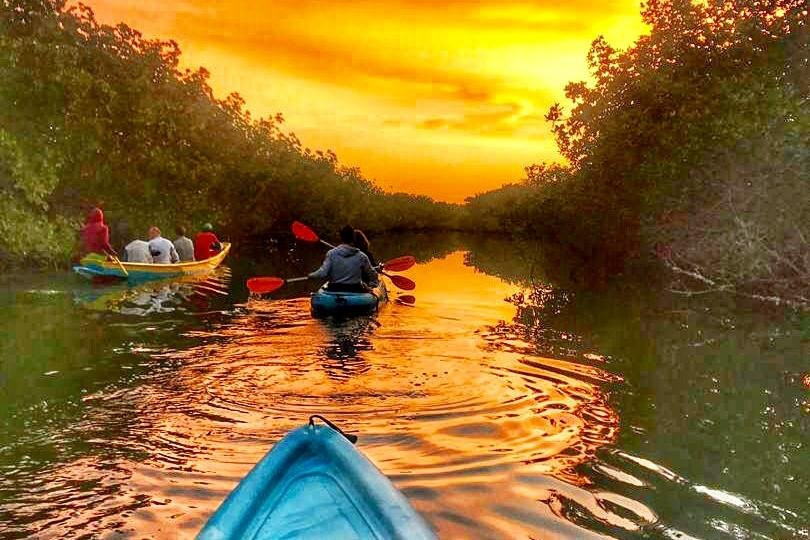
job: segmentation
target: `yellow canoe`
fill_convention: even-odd
[[[231,244],[223,242],[221,251],[213,257],[204,260],[171,264],[155,264],[123,262],[119,263],[105,260],[100,257],[91,255],[81,260],[79,265],[73,268],[75,272],[87,278],[104,277],[113,277],[128,278],[132,280],[142,280],[161,279],[176,276],[205,274],[219,266],[229,252]],[[122,270],[121,265],[126,269],[127,274]]]

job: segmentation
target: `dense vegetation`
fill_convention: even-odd
[[[385,193],[354,169],[340,165],[334,153],[305,149],[295,136],[282,131],[283,116],[253,120],[237,94],[217,100],[208,84],[206,70],[186,71],[179,67],[180,51],[175,42],[148,40],[124,24],[113,27],[98,24],[89,8],[80,5],[67,8],[65,0],[0,0],[0,249],[0,263],[66,263],[75,245],[76,231],[89,207],[102,204],[117,244],[143,234],[151,223],[170,229],[178,222],[193,226],[209,220],[234,239],[286,228],[292,219],[302,219],[324,231],[347,221],[372,231],[446,226],[456,219],[458,207],[417,196]]]
[[[567,165],[532,165],[525,183],[510,186],[469,199],[469,211],[489,229],[521,230],[562,243],[594,267],[620,271],[627,260],[652,252],[693,285],[705,290],[730,290],[802,301],[810,281],[810,97],[810,40],[807,3],[803,0],[652,0],[643,7],[643,18],[651,30],[626,51],[616,51],[601,37],[594,42],[588,57],[594,83],[570,83],[565,92],[574,105],[568,113],[558,104],[547,113]]]
[[[350,221],[371,231],[443,228],[520,232],[555,243],[558,257],[579,259],[601,276],[622,270],[628,262],[653,253],[684,279],[689,289],[732,290],[804,302],[810,281],[810,197],[806,196],[810,171],[810,55],[806,3],[801,0],[652,0],[642,10],[650,31],[626,51],[617,51],[599,37],[588,54],[593,83],[570,83],[566,90],[572,109],[554,105],[547,115],[566,163],[528,166],[526,181],[470,198],[465,210],[418,196],[385,193],[353,168],[341,165],[333,152],[312,151],[283,129],[283,116],[254,120],[237,94],[219,100],[208,85],[206,70],[181,70],[176,42],[147,40],[129,26],[99,26],[89,8],[59,0],[0,0],[0,263],[57,263],[67,261],[75,245],[75,232],[90,205],[103,205],[117,244],[143,233],[147,225],[212,222],[233,239],[247,238],[282,229],[293,219],[303,219],[322,231]]]

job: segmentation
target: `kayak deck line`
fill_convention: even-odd
[[[228,496],[197,536],[198,540],[251,539],[322,539],[326,538],[367,540],[400,539],[431,540],[437,538],[427,524],[412,507],[405,496],[348,440],[348,436],[328,426],[315,425],[311,419],[310,424],[291,431],[264,456]]]

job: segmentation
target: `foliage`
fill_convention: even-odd
[[[520,189],[512,187],[472,199],[470,209],[487,208],[481,214],[483,220],[509,229],[515,220],[541,235],[570,245],[588,261],[620,271],[625,260],[653,250],[668,261],[678,260],[735,286],[761,284],[763,278],[807,280],[807,261],[799,259],[810,231],[806,218],[810,205],[805,195],[810,163],[807,144],[810,139],[810,46],[806,2],[799,0],[652,0],[645,5],[641,15],[651,30],[626,51],[616,51],[602,38],[595,40],[587,58],[593,74],[593,83],[577,82],[566,86],[566,96],[573,102],[570,112],[555,104],[547,115],[568,167],[535,166],[543,182],[530,179]],[[753,227],[760,240],[743,251],[739,249],[746,227]],[[775,253],[765,265],[755,254]],[[509,207],[497,208],[504,201]]]
[[[295,135],[282,132],[283,116],[255,120],[244,108],[244,100],[235,93],[219,100],[209,87],[207,70],[181,70],[179,46],[173,41],[145,40],[139,32],[123,24],[112,27],[98,24],[90,8],[81,4],[68,7],[64,0],[1,0],[0,5],[0,183],[4,208],[0,232],[0,252],[6,262],[63,260],[71,245],[69,228],[74,227],[91,205],[102,205],[111,224],[114,243],[124,243],[156,223],[169,230],[178,222],[193,226],[209,220],[234,239],[286,228],[291,219],[302,219],[325,231],[348,221],[371,231],[453,225],[459,211],[455,205],[439,204],[425,197],[384,193],[357,170],[340,164],[335,153],[305,149]]]
[[[47,263],[55,253],[67,258],[72,245],[72,236],[70,223],[61,217],[49,218],[47,196],[57,183],[52,157],[47,150],[38,154],[24,151],[21,143],[7,132],[0,128],[0,236],[4,242],[0,248],[0,265],[16,259],[27,259],[40,263]]]

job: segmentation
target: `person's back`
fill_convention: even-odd
[[[185,236],[185,228],[181,226],[177,228],[178,237],[173,242],[176,250],[181,262],[189,262],[195,260],[195,247],[193,242]]]
[[[81,256],[91,253],[100,253],[104,254],[115,253],[109,242],[109,230],[107,226],[104,222],[104,218],[102,210],[98,208],[93,208],[87,218],[85,225],[81,231]]]
[[[201,232],[200,232],[195,236],[194,247],[194,256],[197,261],[205,260],[214,256],[221,250],[221,243],[214,232],[211,224],[205,224]]]
[[[364,282],[373,287],[377,285],[378,278],[367,256],[351,244],[354,230],[347,226],[341,230],[341,244],[327,252],[324,262],[318,270],[309,274],[311,279],[324,279],[328,281],[328,289],[332,291],[365,291]]]
[[[167,264],[179,262],[179,257],[173,243],[167,239],[161,236],[161,231],[156,227],[151,227],[149,231],[149,250],[152,256],[154,264]]]
[[[153,259],[149,249],[149,245],[145,240],[136,239],[127,244],[124,249],[125,257],[126,262],[137,263],[152,263]]]

